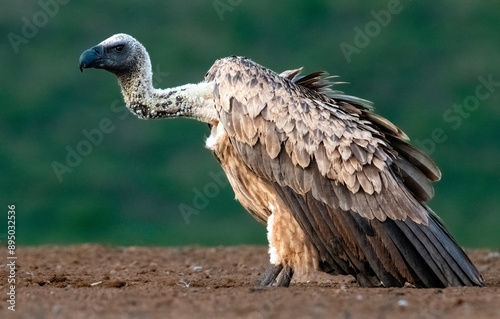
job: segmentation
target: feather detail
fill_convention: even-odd
[[[386,119],[374,113],[368,101],[332,90],[325,73],[319,72],[300,77],[301,69],[286,71],[279,75],[246,59],[235,57],[216,63],[208,73],[205,80],[216,82],[217,96],[215,106],[230,141],[236,152],[234,160],[241,160],[246,168],[274,188],[270,195],[279,198],[273,205],[281,206],[295,220],[317,255],[318,267],[327,273],[352,274],[362,286],[401,286],[408,281],[419,287],[438,287],[450,285],[483,285],[478,273],[443,229],[423,203],[433,196],[432,181],[438,180],[441,175],[435,164],[424,154],[406,142],[407,136],[396,126]],[[282,252],[288,246],[281,242],[275,248]],[[453,254],[447,254],[445,246],[452,247]],[[280,254],[278,260],[293,260]],[[438,267],[444,260],[446,264],[442,270]]]
[[[281,143],[278,137],[278,135],[273,126],[268,124],[266,132],[264,134],[264,143],[266,147],[266,150],[269,155],[272,159],[278,156],[279,153],[281,149]]]

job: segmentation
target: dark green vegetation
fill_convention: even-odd
[[[200,81],[215,59],[233,54],[246,56],[276,71],[304,66],[306,72],[325,70],[350,83],[339,86],[341,90],[373,101],[378,111],[403,129],[417,143],[424,145],[443,170],[443,180],[436,185],[436,196],[431,205],[461,244],[468,247],[500,247],[499,159],[500,79],[499,3],[495,0],[476,3],[468,1],[400,1],[346,2],[342,5],[332,1],[157,1],[142,3],[131,1],[84,1],[43,0],[39,2],[4,2],[0,13],[1,113],[0,181],[2,210],[7,212],[7,204],[16,204],[18,244],[97,242],[127,245],[149,245],[265,243],[265,229],[242,210],[229,186],[213,178],[221,169],[204,145],[208,130],[205,124],[186,120],[142,121],[125,112],[115,77],[101,70],[86,70],[82,76],[78,69],[78,57],[82,51],[115,33],[124,32],[134,36],[145,45],[151,55],[157,87],[167,87]],[[64,165],[72,172],[54,173],[54,162]],[[192,212],[187,225],[180,208]],[[0,224],[1,241],[5,239],[6,224]],[[353,52],[347,59],[340,46]],[[84,153],[80,160],[73,152]],[[380,10],[393,10],[389,16]]]

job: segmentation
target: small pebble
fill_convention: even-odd
[[[405,300],[402,299],[398,301],[398,306],[405,307],[409,306],[408,305],[408,302]]]
[[[496,258],[500,257],[500,253],[498,252],[489,252],[487,256],[488,259]]]

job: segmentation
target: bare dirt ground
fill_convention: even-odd
[[[349,276],[336,277],[320,274],[308,281],[293,280],[290,288],[253,288],[254,283],[268,265],[267,248],[246,246],[209,248],[199,247],[157,248],[139,247],[111,247],[95,245],[22,247],[17,250],[16,312],[9,311],[7,299],[9,290],[6,248],[0,252],[0,318],[253,318],[399,318],[500,318],[500,257],[499,253],[483,250],[469,251],[470,255],[486,280],[488,288],[477,288],[415,289],[410,287],[400,288],[359,288]]]

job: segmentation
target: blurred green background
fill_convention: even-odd
[[[26,245],[95,242],[124,245],[180,245],[197,243],[207,245],[266,244],[265,228],[250,217],[235,200],[231,188],[213,179],[221,170],[210,152],[203,147],[209,132],[205,124],[187,120],[142,121],[125,112],[115,76],[102,70],[89,70],[82,74],[78,71],[78,58],[82,51],[119,32],[130,33],[145,45],[151,56],[157,87],[169,87],[202,80],[205,73],[216,59],[230,55],[244,55],[276,71],[304,66],[306,72],[325,70],[350,83],[339,86],[342,91],[374,101],[377,111],[402,128],[414,140],[425,146],[442,169],[444,178],[436,186],[436,196],[431,205],[461,244],[467,247],[500,247],[499,158],[500,80],[499,1],[400,1],[320,1],[211,0],[207,1],[93,1],[43,0],[39,1],[3,1],[0,16],[0,66],[1,141],[0,160],[2,209],[7,215],[7,204],[16,204],[18,244]],[[68,150],[77,150],[80,144],[80,151],[89,153],[59,180],[52,166],[55,161],[66,165]],[[92,146],[83,132],[97,129],[104,118],[111,123],[113,130]],[[480,88],[481,99],[476,95],[481,78],[498,84]],[[181,212],[180,205],[193,213],[187,222]],[[7,226],[0,226],[1,239],[5,239]],[[453,108],[468,102],[469,111]],[[353,52],[347,56],[340,47],[349,47]],[[393,10],[389,17],[379,12]]]

